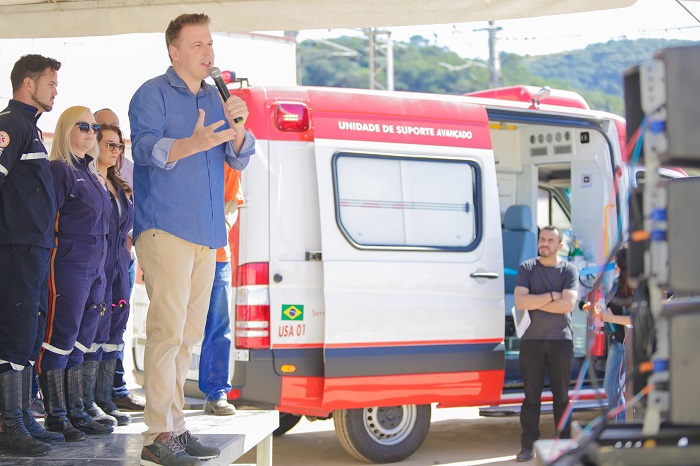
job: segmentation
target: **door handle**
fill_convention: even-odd
[[[470,274],[471,279],[472,278],[476,278],[497,279],[499,276],[499,274],[495,272],[475,272]]]

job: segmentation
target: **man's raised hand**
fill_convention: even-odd
[[[177,139],[173,144],[170,150],[167,162],[173,162],[200,152],[206,151],[220,144],[230,141],[234,141],[237,133],[231,128],[216,132],[216,129],[220,128],[224,123],[223,119],[206,126],[204,125],[205,111],[199,108],[199,115],[195,127],[191,136],[183,139]]]
[[[191,137],[195,149],[194,153],[208,150],[218,145],[228,141],[232,141],[235,137],[235,131],[231,128],[220,131],[215,131],[225,123],[222,119],[207,126],[204,125],[205,111],[199,108],[199,116]]]

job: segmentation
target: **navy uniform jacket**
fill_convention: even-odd
[[[129,301],[129,287],[128,271],[131,260],[131,254],[126,245],[128,234],[133,229],[134,215],[134,203],[129,199],[124,191],[118,184],[114,183],[119,198],[118,200],[110,195],[111,203],[111,209],[107,259],[105,265],[105,270],[107,287],[105,301],[108,305],[115,304],[122,300]],[[121,204],[122,208],[120,212],[117,202]]]
[[[54,224],[56,212],[56,206],[52,175],[49,166],[47,151],[42,142],[43,137],[37,126],[36,108],[15,100],[10,100],[8,107],[0,115],[0,244],[17,244],[38,246],[48,248],[54,247]]]
[[[109,222],[111,206],[111,201],[107,188],[102,186],[97,178],[91,171],[89,165],[93,159],[88,154],[84,158],[75,161],[75,169],[62,160],[54,160],[49,163],[54,179],[54,187],[59,211],[56,224],[56,233],[59,239],[64,237],[90,244],[106,241],[109,230]]]

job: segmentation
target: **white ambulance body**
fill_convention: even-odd
[[[489,91],[479,96],[452,96],[303,87],[281,88],[253,87],[231,91],[245,99],[251,114],[246,126],[257,138],[256,154],[241,176],[246,203],[240,210],[235,307],[232,311],[235,367],[229,399],[237,405],[279,409],[282,432],[292,427],[300,416],[334,418],[339,439],[352,455],[373,462],[397,462],[415,452],[428,433],[431,403],[444,407],[499,404],[505,387],[518,385],[517,342],[510,317],[515,269],[522,260],[535,256],[537,227],[553,223],[579,239],[591,264],[600,263],[621,235],[626,192],[614,189],[621,171],[624,121],[613,115],[591,111],[577,94],[556,91],[537,108],[530,102],[534,89],[522,86],[508,92]],[[574,311],[575,356],[582,359],[586,349],[586,314]],[[136,334],[136,370],[142,369],[143,335]],[[135,322],[145,321],[143,305],[135,305]]]

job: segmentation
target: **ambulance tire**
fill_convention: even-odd
[[[277,437],[283,435],[294,427],[300,421],[302,416],[289,413],[279,412],[279,427],[273,431],[273,436]]]
[[[431,405],[404,405],[389,407],[373,407],[358,409],[338,410],[333,413],[336,434],[341,444],[345,450],[357,459],[373,463],[392,463],[401,461],[412,455],[421,446],[429,431],[431,416]]]

